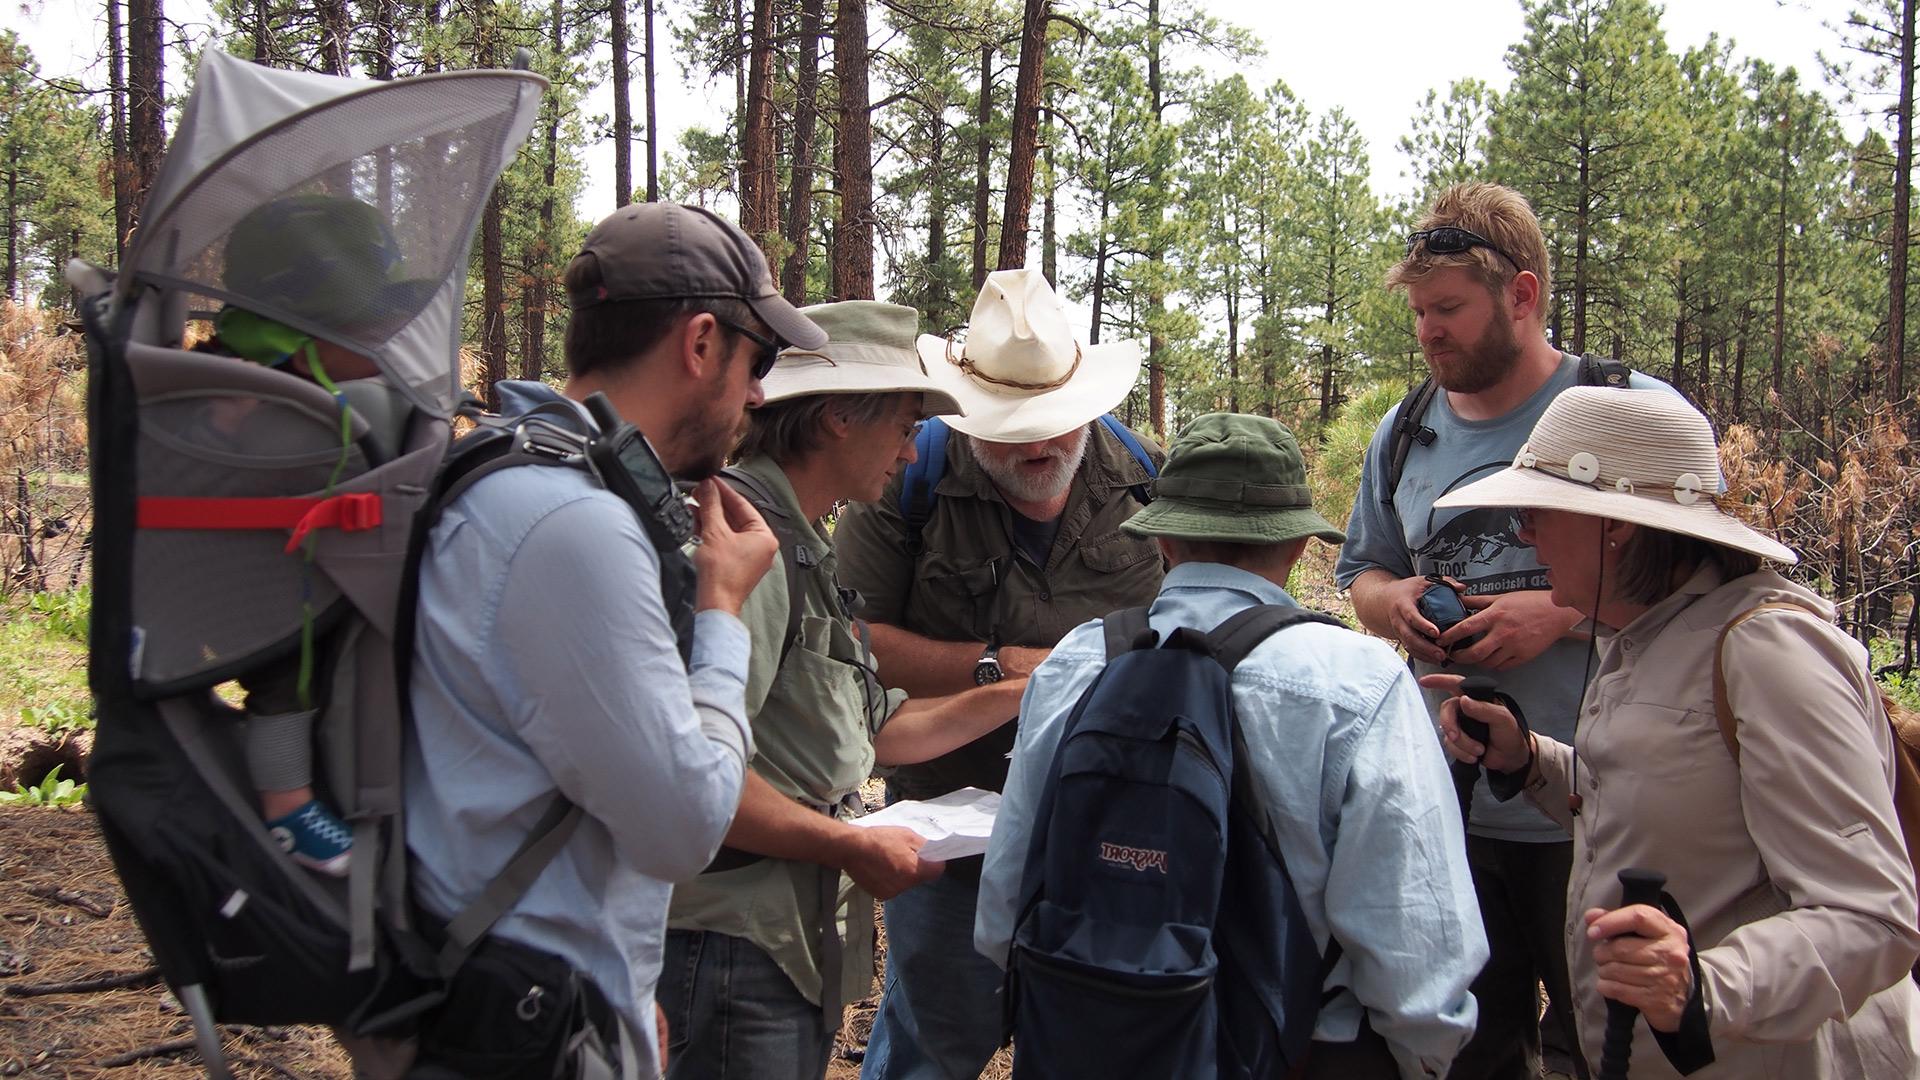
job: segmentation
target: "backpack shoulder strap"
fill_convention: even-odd
[[[1600,386],[1618,389],[1629,388],[1632,371],[1629,365],[1615,357],[1581,357],[1579,368],[1580,384],[1586,386]]]
[[[1424,379],[1407,393],[1396,408],[1390,430],[1389,452],[1386,467],[1386,483],[1380,496],[1382,502],[1390,504],[1404,470],[1404,465],[1413,443],[1417,441],[1424,446],[1431,445],[1437,436],[1435,432],[1421,422],[1437,391],[1437,384],[1429,377]]]
[[[1124,447],[1150,478],[1157,478],[1158,469],[1142,443],[1126,426],[1118,421],[1111,413],[1100,415],[1099,421]],[[1151,501],[1152,495],[1149,485],[1130,485],[1129,491],[1137,501],[1144,505]]]
[[[443,976],[450,977],[457,971],[491,928],[531,887],[539,875],[570,839],[583,815],[583,809],[563,796],[555,798],[515,853],[482,891],[481,895],[449,921],[446,927],[446,941],[438,957],[438,969]]]
[[[1760,604],[1733,617],[1721,630],[1715,644],[1712,673],[1712,692],[1716,720],[1721,737],[1737,766],[1740,756],[1737,732],[1737,722],[1730,705],[1724,668],[1724,652],[1727,639],[1733,630],[1754,616],[1770,610],[1785,610],[1812,613],[1810,609],[1798,603],[1775,601]]]
[[[1230,672],[1263,641],[1276,632],[1305,623],[1318,623],[1345,627],[1341,621],[1330,615],[1296,605],[1271,604],[1249,607],[1229,617],[1207,635],[1210,650],[1218,662]]]
[[[934,505],[935,491],[945,472],[948,442],[951,430],[939,416],[926,419],[915,438],[916,460],[907,466],[900,494],[899,510],[905,524],[907,548],[910,555],[917,556],[921,549],[923,532],[931,517]]]
[[[1156,633],[1150,629],[1148,618],[1148,607],[1132,607],[1110,613],[1103,621],[1106,655],[1109,662],[1126,652],[1139,648],[1152,648],[1157,642]]]
[[[800,636],[805,583],[800,573],[799,539],[788,523],[788,514],[779,507],[777,497],[756,477],[735,467],[722,469],[721,477],[758,509],[779,540],[779,550],[787,585],[788,615],[779,658],[782,664]]]

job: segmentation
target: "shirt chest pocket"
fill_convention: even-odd
[[[928,561],[916,583],[909,626],[935,639],[985,641],[992,633],[995,605],[1003,580],[1004,567],[1000,559],[993,559],[974,563]]]
[[[861,784],[872,767],[872,737],[884,715],[886,700],[867,653],[844,620],[807,614],[802,617],[799,638],[781,666],[766,704],[755,719],[755,737],[762,753],[818,801],[829,801]]]
[[[1091,572],[1101,575],[1132,573],[1150,572],[1157,575],[1159,570],[1159,550],[1152,541],[1121,533],[1117,530],[1085,541],[1079,548],[1080,558]]]

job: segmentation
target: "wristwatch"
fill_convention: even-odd
[[[997,683],[1006,676],[998,658],[1000,646],[996,640],[988,643],[974,668],[973,677],[976,686],[985,686]]]

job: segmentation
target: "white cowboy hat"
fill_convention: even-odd
[[[1720,508],[1717,493],[1724,488],[1713,431],[1707,419],[1675,394],[1666,391],[1576,387],[1562,392],[1551,402],[1509,468],[1436,499],[1435,507],[1512,507],[1552,509],[1631,522],[1712,542],[1789,565],[1798,557],[1786,547],[1752,529]]]
[[[921,394],[923,416],[958,414],[962,408],[953,395],[932,380],[913,344],[920,316],[913,308],[868,300],[854,300],[805,307],[799,310],[827,333],[827,343],[817,349],[785,348],[762,384],[765,403],[821,394],[915,392]]]
[[[951,427],[982,440],[1003,443],[1026,443],[1051,439],[1082,427],[1116,407],[1133,388],[1141,365],[1140,349],[1134,342],[1082,346],[1074,337],[1063,305],[1043,275],[1031,268],[990,272],[975,303],[964,342],[923,334],[917,342],[928,373],[964,405],[965,417],[948,420]]]

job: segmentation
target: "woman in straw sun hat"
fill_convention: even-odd
[[[1907,975],[1920,951],[1914,878],[1892,802],[1892,742],[1863,648],[1831,624],[1832,606],[1762,563],[1792,564],[1793,553],[1722,510],[1717,449],[1708,420],[1672,394],[1576,387],[1550,404],[1510,468],[1441,498],[1436,506],[1509,507],[1548,572],[1553,599],[1592,618],[1599,660],[1584,697],[1573,747],[1528,732],[1502,707],[1454,696],[1441,711],[1441,737],[1453,757],[1482,765],[1574,833],[1566,941],[1581,1040],[1589,1062],[1598,1063],[1608,999],[1637,1007],[1632,1076],[1862,1080],[1914,1076],[1920,1068],[1920,995]],[[1619,869],[1659,869],[1686,923],[1645,905],[1619,909]],[[1724,700],[1737,720],[1737,761],[1716,720],[1716,653],[1723,667]],[[1462,733],[1460,714],[1490,725],[1486,745]],[[1422,681],[1441,690],[1458,689],[1458,676],[1433,675]]]

